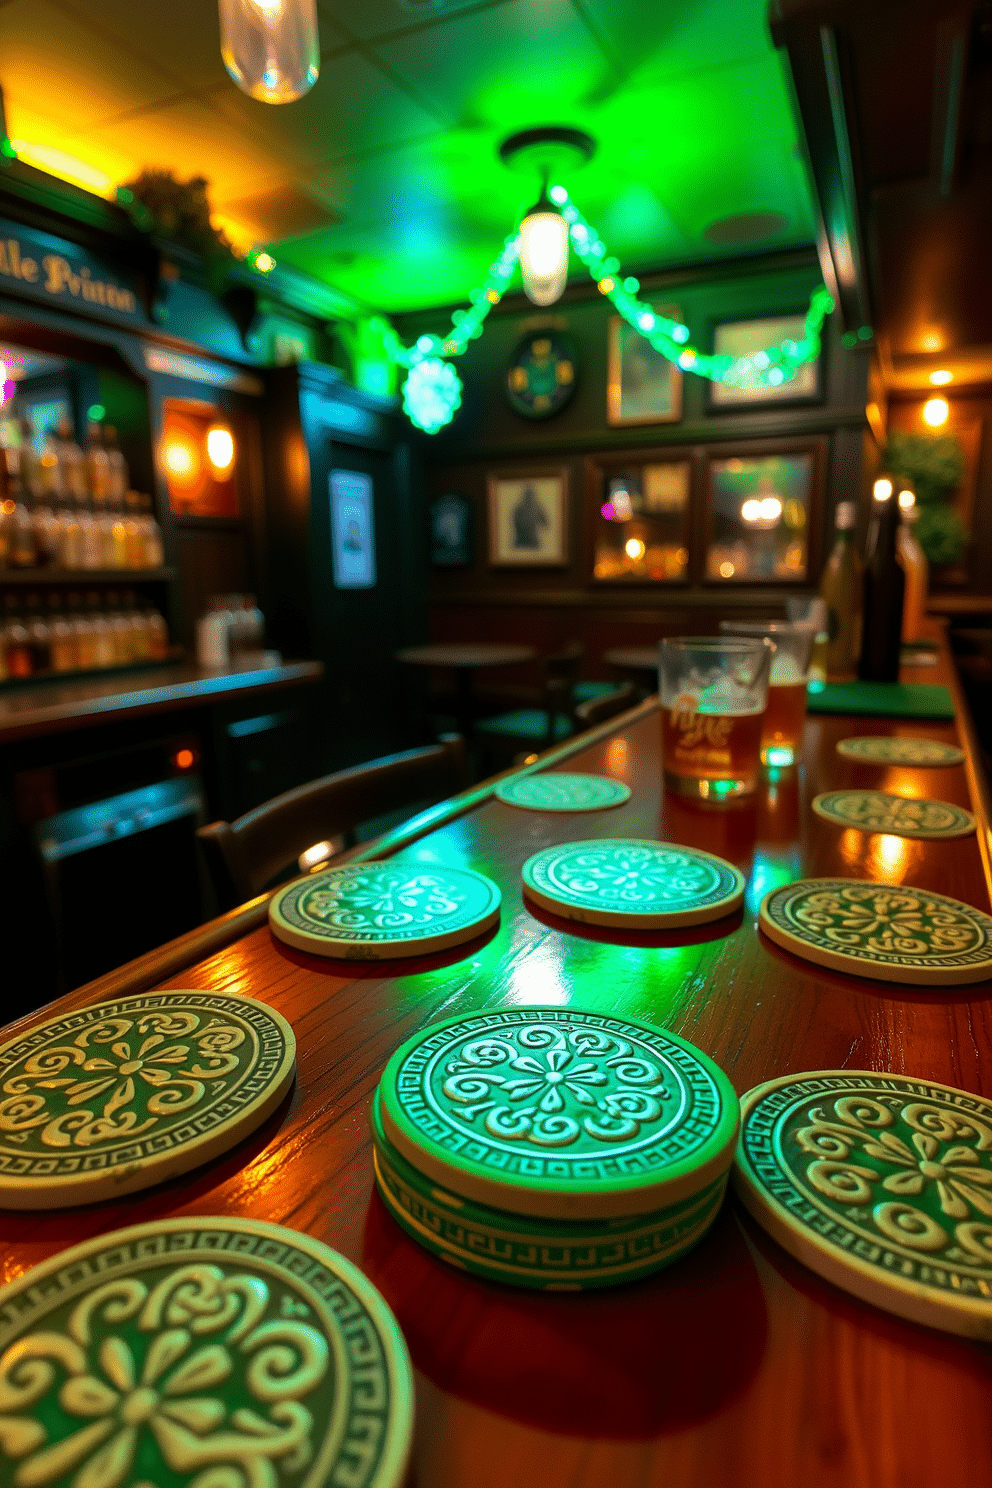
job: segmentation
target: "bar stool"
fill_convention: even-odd
[[[634,707],[639,701],[638,691],[630,682],[614,687],[609,693],[579,703],[574,710],[581,729],[588,729]]]
[[[217,821],[196,831],[221,911],[237,906],[298,869],[303,873],[326,862],[334,853],[332,838],[343,837],[350,846],[357,827],[403,808],[430,804],[466,789],[468,782],[466,751],[461,734],[443,735],[437,745],[411,750],[331,774],[284,793],[231,822]]]

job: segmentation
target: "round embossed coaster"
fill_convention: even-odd
[[[729,1169],[738,1125],[738,1100],[728,1078],[706,1055],[668,1031],[626,1019],[561,1007],[508,1009],[454,1018],[425,1028],[394,1052],[380,1082],[382,1121],[387,1139],[416,1170],[465,1199],[518,1214],[565,1219],[610,1218],[659,1210],[700,1192]]]
[[[186,1172],[233,1147],[271,1115],[291,1085],[295,1070],[295,1039],[290,1025],[272,1008],[248,998],[208,992],[166,990],[102,1002],[48,1020],[0,1047],[0,1209],[43,1209],[93,1203],[139,1190]]]
[[[899,1075],[844,1071],[828,1071],[786,1076],[758,1086],[742,1098],[742,1125],[732,1181],[741,1199],[762,1226],[803,1264],[857,1297],[916,1322],[992,1342],[992,1102],[934,1082]]]
[[[793,953],[819,965],[880,980],[936,986],[977,982],[992,976],[992,917],[972,907],[943,895],[906,886],[841,878],[801,880],[770,892],[760,905],[759,924],[769,938]]]
[[[705,851],[651,840],[626,840],[594,839],[548,848],[530,857],[522,867],[525,890],[538,904],[556,914],[588,924],[634,928],[680,928],[710,922],[737,910],[743,899],[746,879],[733,865]]]
[[[525,809],[540,811],[584,812],[609,808],[624,804],[631,796],[630,786],[612,778],[588,774],[553,773],[515,776],[502,781],[496,786],[495,795],[503,803]]]
[[[373,960],[422,954],[455,946],[476,937],[498,922],[501,896],[494,882],[471,870],[390,860],[363,864],[349,864],[293,882],[275,896],[269,907],[270,928],[278,938],[300,950],[330,957]]]
[[[960,765],[964,759],[964,752],[956,746],[929,739],[888,736],[856,736],[837,742],[837,752],[846,758],[860,762],[893,765],[929,767]]]
[[[975,829],[975,816],[951,802],[908,798],[880,791],[839,790],[816,795],[811,804],[815,813],[823,819],[843,827],[853,827],[869,833],[884,833],[927,840],[951,839],[971,834]]]
[[[198,1217],[164,1220],[111,1232],[61,1253],[0,1289],[0,1377],[7,1386],[0,1400],[0,1478],[4,1483],[101,1488],[249,1488],[398,1488],[404,1479],[412,1437],[413,1375],[402,1335],[384,1300],[355,1266],[313,1238],[261,1220]]]

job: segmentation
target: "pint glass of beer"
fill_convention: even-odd
[[[795,763],[801,751],[807,704],[807,680],[815,633],[815,627],[799,622],[774,620],[744,621],[721,621],[720,628],[723,634],[769,639],[775,648],[770,671],[767,707],[762,731],[760,752],[762,763],[774,766],[789,766]]]
[[[755,792],[759,771],[759,752],[773,646],[762,637],[750,638],[725,636],[718,638],[673,638],[660,642],[659,681],[662,717],[664,778],[667,789],[700,802],[722,805]]]

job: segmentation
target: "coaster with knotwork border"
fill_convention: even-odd
[[[867,833],[884,833],[925,840],[949,840],[974,833],[976,822],[972,813],[950,802],[905,797],[886,792],[870,790],[835,790],[817,795],[811,803],[813,811],[822,819],[838,826],[857,829]]]
[[[269,906],[269,923],[274,936],[299,950],[326,957],[377,960],[425,954],[465,943],[498,923],[501,898],[499,889],[491,880],[473,870],[392,859],[380,862],[349,864],[294,881],[275,895]]]
[[[276,1010],[254,999],[198,990],[165,990],[124,997],[67,1012],[31,1028],[0,1046],[0,1209],[46,1209],[98,1202],[142,1189],[187,1172],[229,1150],[259,1126],[277,1108],[294,1079],[296,1046],[292,1028]]]
[[[895,1074],[843,1071],[820,1071],[785,1076],[760,1085],[742,1096],[741,1134],[733,1174],[734,1189],[757,1221],[802,1264],[862,1300],[913,1321],[989,1342],[992,1332],[992,1102],[936,1082]]]
[[[561,772],[549,772],[539,774],[512,776],[497,783],[494,794],[504,804],[535,811],[582,812],[612,808],[625,803],[631,796],[631,788],[617,779],[591,774],[572,774]]]
[[[389,1143],[423,1176],[462,1198],[510,1213],[556,1219],[607,1219],[654,1212],[700,1193],[727,1171],[732,1160],[738,1117],[738,1099],[726,1075],[700,1050],[666,1030],[629,1019],[566,1007],[515,1007],[453,1018],[424,1028],[392,1054],[380,1082],[382,1126]]]
[[[836,748],[839,755],[857,762],[898,766],[939,767],[959,765],[965,759],[964,752],[957,746],[931,739],[890,736],[855,736],[838,741]]]
[[[399,1488],[406,1472],[412,1434],[413,1376],[402,1334],[384,1300],[355,1266],[315,1239],[263,1221],[200,1216],[161,1220],[111,1232],[62,1252],[0,1289],[0,1482],[23,1485],[130,1485],[134,1488],[249,1488]]]
[[[759,926],[770,939],[792,953],[818,965],[879,980],[938,986],[977,982],[992,976],[992,917],[964,903],[931,891],[861,879],[804,879],[769,892],[759,910]]]
[[[736,867],[713,854],[693,848],[653,840],[593,839],[547,848],[531,856],[523,865],[522,878],[527,894],[540,906],[560,916],[593,925],[644,929],[689,927],[717,920],[735,911],[744,899],[745,879]]]

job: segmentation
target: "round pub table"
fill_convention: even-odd
[[[522,644],[491,642],[438,643],[399,649],[395,654],[397,661],[410,666],[449,668],[455,670],[456,688],[456,710],[460,731],[467,736],[472,732],[472,674],[479,669],[518,664],[533,660],[538,654],[536,648]]]

